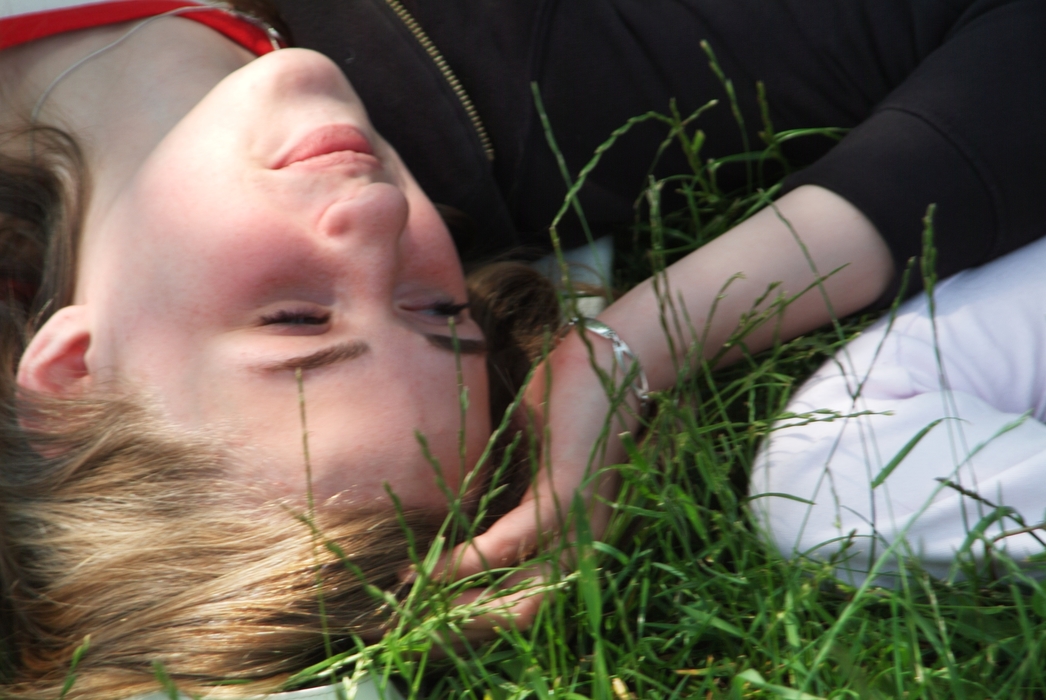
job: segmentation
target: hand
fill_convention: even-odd
[[[674,304],[687,315],[699,335],[679,337],[670,345],[661,326],[662,301],[652,279],[640,284],[600,314],[600,318],[621,335],[641,361],[654,391],[673,385],[677,368],[692,343],[700,339],[705,361],[715,358],[744,315],[769,303],[767,288],[774,283],[785,298],[808,289],[790,304],[782,318],[762,325],[744,338],[749,352],[765,349],[777,338],[788,339],[869,305],[883,293],[894,274],[890,250],[872,223],[853,205],[833,192],[810,185],[800,187],[673,265],[661,276],[661,288],[672,289]],[[635,419],[618,410],[603,452],[590,462],[592,447],[604,433],[610,407],[606,391],[592,367],[587,345],[575,332],[568,335],[541,366],[525,392],[525,407],[534,417],[534,425],[545,430],[541,471],[519,506],[495,523],[489,531],[456,549],[443,565],[453,578],[461,578],[520,561],[558,532],[578,489],[588,506],[593,535],[598,537],[606,527],[611,509],[595,497],[611,498],[617,490],[615,478],[586,479],[601,467],[622,461],[625,453],[617,435],[635,428]],[[517,594],[500,601],[494,591],[479,591],[468,598],[490,601],[491,613],[472,621],[478,633],[508,621],[525,628],[540,608],[540,597]],[[587,338],[600,368],[611,368],[612,345],[596,336]],[[525,570],[513,576],[547,580],[547,572]],[[721,360],[728,363],[741,354],[737,348]],[[821,274],[837,270],[825,280]]]
[[[609,372],[613,357],[610,342],[591,333],[587,337],[592,353],[577,331],[570,332],[536,371],[525,391],[522,409],[542,439],[542,459],[539,473],[517,507],[498,520],[488,531],[454,550],[443,564],[455,580],[491,569],[517,564],[558,539],[569,519],[576,493],[586,505],[589,527],[597,540],[605,530],[613,509],[604,501],[614,498],[619,481],[614,474],[598,473],[603,466],[620,463],[626,455],[618,434],[636,427],[634,412],[621,405],[611,421],[608,393],[592,364],[593,360]],[[544,596],[533,592],[553,577],[547,563],[522,569],[503,583],[506,589],[530,578],[534,586],[499,598],[497,591],[472,591],[458,600],[460,604],[478,602],[489,611],[468,623],[469,637],[483,636],[497,626],[513,625],[523,629],[531,624]],[[566,550],[559,565],[565,567],[572,565],[570,552]],[[630,408],[638,408],[638,401],[628,392]]]

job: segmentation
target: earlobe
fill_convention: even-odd
[[[92,381],[87,362],[87,352],[90,346],[91,338],[87,307],[83,305],[74,305],[60,309],[43,325],[30,342],[19,364],[17,382],[21,388],[40,393],[58,396],[71,396],[83,392]]]

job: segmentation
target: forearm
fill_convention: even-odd
[[[750,312],[772,283],[780,284],[757,308],[764,309],[780,296],[788,298],[810,288],[780,313],[745,336],[744,343],[751,352],[767,348],[776,336],[788,339],[868,306],[882,294],[894,273],[891,254],[873,225],[854,206],[828,190],[808,185],[792,192],[738,226],[668,268],[662,292],[667,289],[678,311],[683,304],[687,313],[678,317],[687,337],[675,339],[676,353],[685,353],[694,341],[704,341],[701,349],[704,359],[714,358],[737,329],[742,316]],[[662,306],[652,280],[647,280],[605,310],[599,317],[618,332],[638,355],[653,388],[660,389],[673,384],[675,363],[661,323]],[[738,350],[726,354],[724,360],[737,359]],[[817,279],[839,269],[817,286]]]

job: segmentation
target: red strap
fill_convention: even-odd
[[[201,3],[183,0],[115,0],[27,14],[0,19],[0,50],[66,32],[97,27],[151,17],[180,8],[201,6]],[[262,27],[234,14],[216,8],[185,13],[182,17],[196,21],[209,27],[260,56],[274,50],[270,37]]]

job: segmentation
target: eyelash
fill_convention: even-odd
[[[282,310],[261,318],[262,325],[301,325],[316,326],[323,325],[329,322],[330,318],[329,314],[322,315],[307,311]],[[458,316],[468,308],[468,303],[457,304],[449,302],[440,302],[426,309],[432,315],[440,317],[453,318]]]
[[[449,302],[441,302],[430,307],[429,312],[434,315],[449,318],[458,316],[468,308],[468,303],[456,304]]]
[[[305,325],[316,326],[325,324],[330,320],[330,315],[321,315],[306,311],[282,310],[262,318],[262,325]]]

